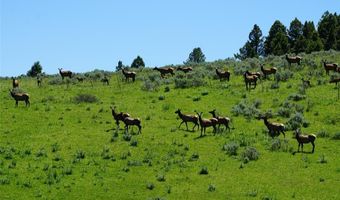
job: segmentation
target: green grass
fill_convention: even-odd
[[[234,72],[238,71],[239,67],[251,65],[254,60],[239,62],[226,60],[203,64],[193,70],[202,75],[203,86],[180,89],[175,87],[175,77],[159,80],[157,72],[146,69],[139,73],[135,83],[121,82],[121,74],[112,74],[109,87],[98,81],[91,86],[91,82],[47,85],[54,77],[45,78],[41,88],[36,87],[36,79],[24,78],[19,79],[21,89],[29,93],[31,98],[31,106],[27,109],[22,101],[17,108],[8,91],[11,86],[11,79],[1,78],[0,83],[0,199],[30,199],[34,198],[61,199],[144,199],[160,198],[169,199],[291,199],[340,199],[338,188],[340,177],[339,141],[331,138],[339,134],[340,102],[337,98],[337,91],[334,86],[327,83],[329,79],[324,73],[319,63],[323,58],[340,63],[340,52],[321,52],[302,56],[310,63],[317,63],[316,68],[312,70],[306,61],[302,66],[303,70],[298,70],[294,64],[290,70],[295,74],[287,82],[279,82],[279,88],[271,89],[273,78],[261,82],[255,90],[246,92],[242,77],[232,72],[231,82],[221,82],[213,78],[215,66],[222,68],[227,66]],[[269,138],[263,122],[243,115],[234,116],[231,109],[242,101],[261,112],[271,111],[274,115],[270,120],[285,123],[290,119],[276,114],[286,100],[296,106],[290,110],[292,116],[296,110],[303,111],[303,117],[309,124],[306,128],[302,128],[302,132],[315,133],[326,132],[328,137],[317,137],[315,154],[301,153],[292,154],[297,150],[297,144],[292,131],[286,131],[286,141],[281,134],[278,141]],[[185,131],[185,125],[178,129],[180,121],[174,112],[179,108],[185,113],[203,112],[205,118],[211,117],[208,111],[215,109],[222,115],[231,117],[235,128],[213,136],[212,129],[207,127],[206,137],[199,137],[201,131],[189,132]],[[137,135],[137,126],[128,135],[124,135],[123,124],[119,124],[121,129],[116,132],[116,125],[111,115],[110,105],[115,105],[118,111],[128,112],[133,117],[139,117],[142,121],[142,134]],[[303,98],[297,101],[289,100],[289,96],[300,93],[301,78],[311,72],[323,72],[321,76],[311,78],[313,87],[306,90]],[[280,72],[284,71],[285,62],[283,57],[269,57],[265,60],[265,66],[277,65]],[[258,159],[245,161],[244,156],[251,146],[258,151]],[[145,89],[145,81],[150,76],[156,77],[152,90]],[[229,153],[225,145],[238,146]],[[305,144],[304,151],[311,151],[311,144]],[[318,86],[318,80],[327,82]],[[208,174],[201,174],[202,169],[206,170]],[[189,130],[194,126],[189,123]]]

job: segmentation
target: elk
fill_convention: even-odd
[[[19,81],[13,77],[12,78],[12,84],[13,88],[15,88],[19,87]]]
[[[30,105],[29,98],[29,94],[27,93],[17,93],[12,90],[8,90],[10,91],[10,94],[16,102],[16,108],[18,105],[18,101],[25,101],[26,107]]]
[[[103,82],[103,86],[106,82],[106,85],[109,85],[109,80],[105,75],[104,78],[101,79],[101,82]]]
[[[340,78],[336,78],[334,79],[329,81],[329,83],[335,83],[336,87],[339,81],[340,83]]]
[[[280,123],[273,122],[269,122],[267,117],[265,116],[259,116],[258,118],[259,120],[262,119],[264,120],[264,123],[269,131],[270,136],[273,138],[275,137],[273,136],[279,136],[279,135],[281,132],[284,136],[285,139],[285,131],[284,133],[285,128],[284,124]]]
[[[314,142],[316,139],[316,135],[312,134],[306,134],[308,135],[302,134],[301,135],[301,131],[298,129],[296,129],[295,132],[295,138],[297,139],[298,143],[298,153],[300,149],[300,145],[303,153],[303,144],[306,143],[311,143],[313,147],[312,152],[313,154],[314,152],[315,146]]]
[[[215,136],[216,130],[216,125],[218,122],[219,121],[215,118],[207,119],[202,118],[202,113],[203,112],[199,113],[195,111],[199,118],[199,122],[201,127],[201,133],[200,137],[204,136],[201,134],[204,133],[205,135],[206,129],[206,128],[212,126],[214,131],[213,131]]]
[[[286,59],[290,66],[292,62],[293,63],[298,63],[296,64],[300,65],[300,60],[301,62],[302,57],[298,56],[290,56],[286,55]]]
[[[329,75],[329,71],[334,71],[335,73],[338,69],[336,68],[338,68],[338,64],[334,63],[326,63],[326,61],[323,61],[324,69],[326,70],[326,74]]]
[[[226,79],[228,82],[230,77],[230,72],[228,71],[219,71],[216,67],[215,69],[216,73],[220,80],[221,81],[224,79]]]
[[[138,133],[138,134],[141,133],[141,128],[142,130],[141,124],[141,120],[139,118],[125,117],[123,120],[123,121],[125,125],[125,132],[128,133],[128,127],[131,126],[137,126],[139,130]]]
[[[303,86],[307,87],[311,87],[311,83],[310,80],[304,80],[304,78],[301,78],[301,79]]]
[[[199,119],[197,115],[191,115],[183,114],[179,108],[178,110],[174,112],[178,115],[182,121],[179,126],[178,128],[180,128],[180,127],[184,122],[186,126],[186,130],[188,130],[188,127],[187,122],[191,122],[195,124],[193,128],[193,132],[195,128],[197,125],[199,130]]]
[[[137,72],[127,71],[124,69],[122,69],[122,72],[125,77],[126,81],[130,80],[128,79],[131,78],[134,83],[135,79],[136,73]]]
[[[185,74],[191,71],[192,71],[192,67],[178,67],[177,70],[179,71],[183,71]]]
[[[244,74],[244,81],[246,86],[246,90],[251,89],[251,86],[253,83],[254,87],[253,89],[257,88],[256,87],[258,76],[256,75],[248,75],[248,74],[246,71]]]
[[[62,79],[64,79],[64,77],[68,77],[71,78],[73,73],[71,71],[67,70],[67,71],[61,69],[63,68],[58,68],[59,70],[60,76],[61,74]]]
[[[259,72],[249,72],[247,69],[246,74],[248,75],[257,76],[258,79],[261,79],[261,73]]]
[[[165,75],[168,74],[174,75],[174,68],[170,67],[164,68],[160,68],[156,67],[152,70],[156,70],[160,72],[161,73],[161,77],[164,78]]]
[[[131,116],[127,113],[119,112],[121,113],[116,113],[115,110],[116,107],[114,107],[110,106],[112,114],[113,117],[116,122],[117,128],[119,128],[119,121],[123,121],[125,119],[123,118],[129,117]]]
[[[266,69],[262,66],[264,65],[261,65],[261,70],[264,75],[264,76],[266,79],[268,75],[275,74],[277,70],[278,69],[274,67],[268,68],[270,69]]]
[[[228,129],[229,133],[230,131],[229,123],[231,122],[230,118],[226,117],[221,117],[216,115],[216,109],[213,110],[208,112],[211,114],[212,114],[213,118],[217,119],[218,129],[220,129],[220,126],[221,124],[225,126],[226,130]]]

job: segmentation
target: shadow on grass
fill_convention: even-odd
[[[313,154],[313,152],[307,152],[299,151],[296,151],[292,152],[292,155],[295,155],[296,153],[307,154]]]

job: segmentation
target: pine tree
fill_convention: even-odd
[[[318,51],[322,50],[323,47],[322,42],[316,30],[313,22],[311,20],[310,22],[306,21],[303,27],[303,34],[305,41],[304,45],[305,47],[304,52],[309,53],[313,52],[314,51]]]
[[[196,47],[198,48],[194,48],[193,50],[189,55],[189,57],[185,63],[198,63],[205,62],[205,56],[202,51],[200,47]]]
[[[42,67],[39,62],[40,61],[38,61],[34,63],[29,71],[27,72],[27,76],[35,77],[42,72]]]
[[[145,67],[145,64],[143,60],[140,56],[136,56],[138,57],[134,59],[131,65],[132,68],[140,68]]]
[[[303,37],[301,37],[303,33],[303,26],[301,22],[296,18],[290,23],[290,27],[288,31],[288,36],[290,48],[290,52],[295,52],[293,53],[298,54],[300,51],[301,53],[301,47],[296,45],[298,44],[297,43],[301,44]]]
[[[239,50],[239,53],[234,55],[236,57],[235,58],[243,60],[243,59],[256,57],[257,58],[263,55],[263,41],[262,32],[259,26],[255,24],[252,30],[249,34],[248,40],[244,46]]]
[[[338,36],[338,25],[339,27],[338,18],[336,14],[336,12],[334,15],[330,13],[328,11],[324,13],[318,24],[318,33],[324,46],[325,51],[326,50],[333,49],[337,49],[337,38],[338,40],[340,36]]]
[[[282,55],[287,53],[289,49],[288,37],[287,33],[286,28],[280,21],[276,20],[270,29],[269,34],[264,43],[264,48],[266,56],[267,55],[273,54],[274,55]]]

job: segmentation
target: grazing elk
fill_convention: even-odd
[[[139,118],[125,117],[123,120],[123,121],[125,125],[125,132],[128,133],[128,127],[131,126],[137,126],[139,130],[138,129],[138,134],[141,133],[142,126],[141,125],[141,120]]]
[[[329,83],[335,83],[336,87],[339,81],[340,83],[340,78],[336,78],[334,79],[329,81]]]
[[[202,118],[202,113],[203,112],[199,113],[195,111],[199,117],[199,121],[201,129],[201,136],[200,134],[201,138],[203,136],[202,133],[204,133],[205,135],[206,129],[206,128],[212,126],[213,128],[214,136],[216,133],[216,125],[218,122],[219,121],[215,118],[207,119]]]
[[[264,65],[261,65],[261,70],[264,75],[265,79],[266,79],[268,75],[275,74],[277,70],[278,69],[274,67],[268,68],[270,69],[266,69],[262,66]]]
[[[76,78],[78,82],[83,82],[84,81],[84,77],[81,77],[77,76]]]
[[[177,70],[179,71],[183,71],[185,74],[193,70],[192,67],[178,67]]]
[[[127,82],[130,77],[134,83],[135,80],[136,74],[136,72],[128,71],[126,71],[123,67],[122,72],[125,77],[126,81]]]
[[[219,71],[216,67],[215,69],[216,73],[218,77],[220,80],[221,81],[224,79],[226,79],[228,82],[230,78],[230,72],[228,71]]]
[[[300,145],[303,153],[303,144],[306,143],[311,143],[313,147],[312,152],[313,154],[314,152],[315,146],[314,142],[316,139],[316,135],[312,134],[308,134],[308,135],[301,134],[301,131],[298,129],[296,129],[295,132],[295,138],[297,139],[298,143],[298,153],[300,149]]]
[[[270,136],[273,138],[275,137],[273,136],[279,136],[280,132],[284,135],[285,138],[285,131],[284,133],[285,128],[284,124],[280,123],[273,122],[269,122],[267,117],[265,116],[259,116],[258,118],[259,120],[262,119],[264,120],[264,123],[269,131]]]
[[[300,65],[300,61],[302,60],[302,57],[298,56],[290,56],[286,55],[286,59],[290,66],[292,63],[298,63],[296,64]]]
[[[12,90],[8,90],[10,91],[10,95],[13,97],[16,102],[16,108],[18,105],[18,101],[25,101],[26,106],[29,106],[30,105],[29,98],[29,94],[27,93],[17,93]]]
[[[227,131],[227,128],[230,133],[230,129],[229,125],[231,121],[230,118],[226,117],[221,117],[216,115],[216,109],[213,110],[208,112],[211,114],[212,114],[213,118],[217,119],[218,129],[220,129],[220,126],[221,124],[225,126],[225,127]]]
[[[163,79],[166,74],[171,74],[173,77],[174,73],[174,68],[170,67],[164,68],[160,68],[156,67],[152,70],[156,70],[160,72],[161,74],[161,76]]]
[[[246,86],[246,90],[248,90],[252,89],[251,87],[252,83],[254,86],[253,90],[254,89],[256,88],[258,76],[256,75],[249,75],[246,71],[244,74],[244,81]]]
[[[113,117],[116,122],[117,128],[118,130],[119,128],[119,121],[123,121],[125,119],[123,118],[129,117],[131,116],[127,113],[119,112],[121,113],[116,113],[115,110],[116,107],[114,107],[110,106],[112,114]]]
[[[338,67],[338,64],[334,63],[326,63],[326,61],[323,61],[324,69],[326,70],[326,74],[329,75],[329,71],[333,71],[336,72]]]
[[[104,84],[109,85],[109,80],[105,75],[104,78],[101,79],[101,82],[103,82],[103,86]]]
[[[12,84],[13,88],[15,88],[19,87],[19,81],[13,77],[12,78]]]
[[[64,77],[68,77],[71,78],[73,73],[71,71],[67,70],[67,71],[61,69],[63,68],[58,68],[59,70],[60,76],[61,74],[62,79],[64,79]]]
[[[183,114],[179,108],[175,113],[178,114],[178,115],[182,121],[179,126],[178,128],[180,128],[180,127],[184,122],[186,126],[187,131],[188,129],[188,127],[187,122],[191,122],[195,124],[193,128],[193,132],[195,128],[197,125],[199,130],[199,119],[197,115],[191,115]]]

